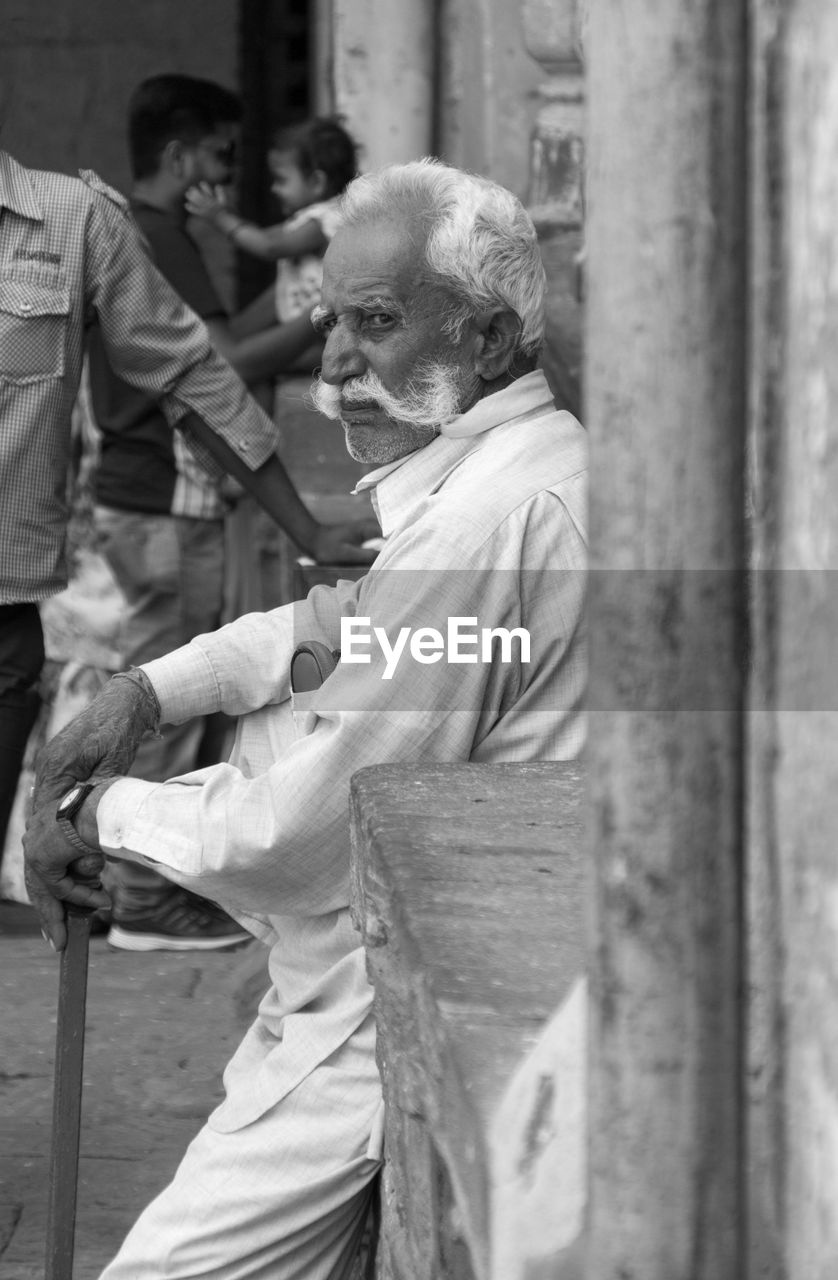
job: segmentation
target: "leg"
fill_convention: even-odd
[[[244,1280],[348,1280],[364,1227],[372,1183],[380,1163],[368,1154],[372,1125],[381,1101],[380,1085],[374,1058],[374,1026],[371,1014],[352,1038],[271,1110],[255,1122],[231,1133],[220,1133],[207,1124],[188,1149],[172,1183],[144,1212],[100,1280]]]
[[[34,603],[0,606],[0,858],[3,850],[7,824],[14,800],[27,740],[38,713],[40,701],[36,686],[44,660],[43,636],[38,608]]]
[[[216,629],[220,622],[223,582],[223,522],[129,512],[97,507],[95,515],[100,547],[127,602],[119,643],[129,666],[151,660],[189,642],[195,635]],[[114,900],[114,926],[108,938],[112,945],[131,950],[176,949],[212,949],[240,943],[247,935],[226,916],[172,884],[152,869],[127,862],[110,863],[105,879]],[[140,745],[129,775],[159,782],[195,769],[205,725],[202,719],[163,727],[160,737],[147,737]]]
[[[98,507],[95,514],[100,547],[125,598],[126,608],[120,635],[120,645],[127,665],[136,665],[161,656],[189,642],[198,634],[214,630],[220,625],[223,597],[223,522],[127,512]],[[130,775],[158,782],[194,769],[204,726],[201,720],[182,725],[165,727],[160,738],[150,737],[141,744]]]

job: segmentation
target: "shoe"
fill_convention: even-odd
[[[252,936],[215,904],[183,889],[176,888],[158,905],[144,914],[127,912],[114,919],[107,937],[108,944],[114,948],[138,952],[161,950],[184,951],[194,950],[205,951],[228,948],[242,944]]]
[[[112,912],[111,908],[100,908],[93,912],[91,920],[91,936],[99,936],[108,934],[112,924]]]

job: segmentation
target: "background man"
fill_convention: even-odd
[[[142,1215],[105,1278],[254,1277],[315,1280],[346,1276],[380,1155],[381,1098],[374,1058],[374,1026],[362,952],[348,915],[348,786],[356,768],[384,761],[522,761],[571,757],[583,739],[586,452],[584,431],[568,413],[557,412],[542,374],[533,369],[543,334],[544,275],[533,225],[515,197],[493,184],[432,162],[417,162],[358,179],[347,191],[344,224],[327,251],[318,326],[327,336],[317,403],[342,422],[350,454],[375,468],[359,486],[370,490],[387,541],[365,579],[313,590],[305,602],[246,618],[110,684],[93,706],[50,747],[41,763],[35,814],[27,841],[28,885],[56,948],[64,946],[63,899],[98,905],[103,896],[74,882],[68,866],[78,854],[57,828],[55,800],[78,778],[94,776],[73,821],[83,844],[134,861],[156,860],[175,882],[199,886],[270,943],[270,990],[225,1075],[226,1097],[188,1151],[172,1183]],[[448,661],[440,652],[402,660],[387,680],[383,652],[371,644],[369,664],[340,664],[318,691],[289,699],[288,662],[300,638],[338,647],[344,618],[368,619],[393,641],[405,627],[447,631],[448,618],[476,619],[481,627],[527,629],[531,661]],[[111,777],[145,726],[219,708],[242,716],[232,763],[160,785]]]
[[[172,433],[159,400],[124,381],[111,367],[102,330],[94,325],[90,340],[90,380],[94,415],[101,434],[101,455],[95,479],[95,519],[102,551],[127,602],[120,634],[120,648],[129,666],[151,660],[220,625],[224,600],[225,502],[221,479],[211,476],[198,463],[181,433]],[[157,267],[187,305],[205,322],[213,345],[235,365],[244,344],[238,341],[199,251],[188,232],[184,196],[193,183],[228,184],[233,178],[240,106],[237,97],[216,83],[171,73],[150,78],[137,87],[129,102],[128,137],[134,183],[129,205]],[[227,946],[247,936],[223,911],[144,866],[120,861],[108,869],[108,886],[113,902],[113,922],[108,939],[111,945],[130,950],[214,948]],[[156,782],[196,767],[207,721],[198,718],[185,725],[169,726],[141,743],[130,774]],[[299,353],[312,346],[311,325],[297,324]],[[204,761],[219,759],[210,743]]]
[[[70,419],[81,376],[85,330],[97,318],[113,369],[127,381],[156,397],[171,427],[176,424],[199,441],[204,464],[228,470],[247,486],[299,545],[319,560],[363,559],[365,555],[345,541],[367,531],[319,525],[303,505],[275,453],[277,430],[247,395],[239,379],[210,346],[205,329],[176,296],[148,260],[124,199],[88,171],[77,178],[26,169],[0,150],[0,417],[4,426],[0,448],[0,850],[15,791],[25,744],[39,707],[36,684],[43,662],[43,639],[37,603],[66,586],[67,477],[70,458]]]

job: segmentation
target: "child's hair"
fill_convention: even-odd
[[[326,199],[339,195],[358,174],[358,148],[337,117],[316,117],[297,124],[281,127],[275,131],[272,143],[273,150],[291,153],[304,176],[308,176],[319,169],[327,179]]]

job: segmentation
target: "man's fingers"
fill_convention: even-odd
[[[344,540],[354,543],[361,543],[371,540],[381,541],[381,531],[377,521],[373,518],[334,525],[335,532],[340,534]]]
[[[318,563],[348,563],[371,564],[377,555],[381,545],[380,538],[371,539],[371,533],[378,528],[372,521],[365,520],[325,526],[321,526],[313,553]],[[367,541],[372,545],[360,545]]]
[[[335,548],[334,557],[337,564],[358,564],[371,565],[379,553],[376,549],[368,548],[349,543],[342,543]]]
[[[98,882],[105,860],[102,854],[95,853],[85,854],[73,861],[69,869],[72,874],[72,878],[77,881],[91,883]]]
[[[29,898],[38,915],[43,936],[56,951],[62,951],[66,943],[66,930],[64,922],[64,907],[52,894],[34,871],[28,865],[25,870],[25,882]]]
[[[86,884],[66,877],[56,883],[56,891],[64,903],[70,903],[76,906],[87,908],[93,911],[97,909],[107,909],[112,904],[109,896],[99,883],[93,884]]]
[[[43,934],[56,951],[62,951],[66,943],[65,905],[69,903],[92,912],[98,909],[107,909],[112,904],[109,896],[101,887],[98,876],[104,863],[104,858],[96,855],[86,855],[72,863],[73,871],[78,874],[96,878],[87,882],[75,879],[69,875],[44,874],[34,869],[30,861],[25,868],[25,881],[29,897],[38,914]]]
[[[63,919],[62,903],[70,903],[93,910],[110,906],[110,898],[101,885],[98,877],[105,859],[89,856],[72,863],[74,871],[79,862],[88,863],[92,874],[91,878],[78,879],[68,873],[61,874],[55,869],[47,867],[36,869],[30,863],[26,871],[26,881],[30,896],[42,915],[47,913],[52,919],[55,914],[52,908],[46,912],[47,898],[57,902],[59,913]]]

